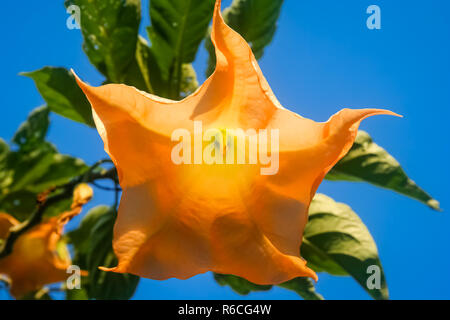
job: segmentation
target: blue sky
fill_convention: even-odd
[[[337,1],[285,0],[276,36],[259,64],[278,98],[284,106],[306,117],[322,122],[343,107],[366,107],[387,108],[404,115],[403,119],[388,117],[374,117],[365,121],[362,126],[375,140],[399,160],[410,177],[439,200],[444,210],[450,208],[448,182],[450,178],[448,166],[449,153],[450,61],[450,2],[443,0],[423,1],[407,0],[357,0]],[[385,271],[392,299],[450,299],[450,258],[448,246],[450,242],[450,217],[447,211],[440,213],[432,211],[422,204],[391,192],[365,184],[324,182],[319,190],[338,201],[347,203],[360,215],[376,240]],[[82,38],[79,30],[67,30],[66,25],[67,16],[62,1],[29,1],[25,6],[9,1],[3,4],[3,13],[0,22],[2,28],[3,46],[0,58],[2,95],[2,110],[0,124],[0,136],[9,141],[18,126],[32,109],[44,103],[31,80],[17,75],[22,71],[31,71],[48,65],[72,68],[84,79],[93,84],[100,84],[102,77],[91,65],[81,49]],[[294,293],[281,289],[242,297],[216,284],[209,273],[184,281],[177,280],[157,281],[143,279],[134,298],[147,299],[298,299]],[[96,131],[53,115],[49,138],[62,152],[77,156],[90,163],[106,156]],[[320,274],[317,290],[329,299],[367,299],[368,295],[351,279]],[[372,3],[381,7],[382,30],[368,30],[365,22],[367,18],[366,9]],[[203,46],[196,59],[195,66],[202,81],[207,56]],[[97,192],[95,204],[112,202],[103,192]],[[144,1],[142,28],[148,24],[148,1]],[[6,295],[0,291],[0,299]],[[224,7],[231,2],[225,0]]]

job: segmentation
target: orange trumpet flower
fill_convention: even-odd
[[[346,154],[353,144],[360,122],[369,116],[383,114],[396,115],[390,111],[374,109],[342,110],[325,123],[318,123],[304,118],[282,107],[267,83],[249,46],[241,36],[225,24],[220,12],[220,1],[216,2],[211,38],[216,49],[217,63],[215,72],[195,93],[181,101],[167,100],[124,85],[110,84],[99,87],[92,87],[77,79],[79,85],[89,99],[98,131],[117,169],[123,192],[114,232],[113,247],[119,261],[117,267],[103,270],[134,274],[151,279],[186,278],[209,271],[240,276],[258,284],[276,284],[298,277],[307,276],[318,280],[315,272],[307,267],[299,252],[310,203],[319,185],[328,171]],[[263,175],[263,158],[277,155],[278,162],[276,171]],[[261,139],[261,130],[269,130],[277,139]],[[222,160],[239,157],[239,152],[244,155],[237,164]],[[207,147],[203,144],[218,135],[222,137]],[[246,132],[241,145],[236,132]],[[176,162],[172,157],[182,151],[183,155]],[[202,136],[198,128],[212,131]],[[174,134],[181,129],[191,134]],[[221,134],[226,130],[225,140]]]
[[[18,237],[14,243],[12,252],[8,255],[0,260],[0,275],[6,275],[9,279],[11,283],[10,293],[16,298],[20,298],[29,293],[41,289],[44,285],[66,280],[68,277],[67,269],[71,264],[70,254],[65,244],[60,242],[63,228],[66,223],[74,216],[80,213],[83,205],[91,199],[92,195],[92,190],[87,184],[81,184],[75,189],[73,203],[70,211],[64,213],[57,217],[52,217],[33,227]],[[5,240],[8,236],[11,228],[20,224],[16,219],[5,213],[0,213],[0,239]],[[82,275],[87,275],[83,271]]]
[[[18,238],[14,244],[13,250],[11,254],[0,260],[0,274],[6,275],[11,281],[11,293],[14,297],[19,298],[30,292],[38,290],[47,284],[63,281],[68,277],[66,271],[69,266],[71,261],[66,248],[64,248],[66,252],[63,256],[57,250],[57,246],[61,236],[61,227],[58,218],[52,218],[34,227]],[[9,223],[13,221],[9,215],[3,213],[0,216],[0,225],[3,229],[6,225],[13,226],[19,224],[18,220],[11,224]]]

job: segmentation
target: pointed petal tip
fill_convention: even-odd
[[[220,13],[221,11],[221,0],[216,0],[215,7],[215,13]]]
[[[430,199],[432,200],[427,201],[427,205],[434,210],[439,212],[443,212],[443,210],[440,206],[440,203],[436,200],[434,199]]]
[[[394,112],[386,109],[381,109],[383,112],[383,114],[388,115],[395,116],[400,118],[404,118],[404,116],[400,114]]]
[[[307,272],[308,270],[307,276],[311,278],[317,283],[319,279],[316,273],[316,271],[315,273],[312,269],[308,268],[306,269],[308,269]]]
[[[401,115],[387,109],[375,109],[370,108],[366,109],[362,109],[365,110],[367,112],[367,116],[378,115],[388,115],[403,118],[403,115]]]
[[[102,271],[109,272],[122,273],[126,273],[130,272],[126,269],[126,267],[120,264],[115,267],[110,268],[106,267],[99,266],[98,269]]]
[[[101,87],[95,87],[90,85],[82,80],[75,72],[71,67],[70,71],[73,75],[78,85],[86,95],[93,92],[95,89],[99,89]]]
[[[75,78],[75,79],[77,83],[80,87],[81,88],[88,86],[87,84],[83,82],[80,78],[71,67],[70,71]]]
[[[214,43],[215,35],[215,29],[219,27],[220,25],[225,23],[223,20],[223,18],[221,12],[221,0],[217,0],[215,4],[213,16],[213,26],[211,36]]]
[[[389,110],[385,109],[366,108],[362,109],[353,109],[345,108],[333,116],[332,117],[332,118],[339,114],[344,115],[345,115],[346,121],[349,123],[353,122],[354,123],[358,123],[358,126],[361,121],[362,121],[370,117],[378,115],[386,115],[398,117],[403,118],[403,116]]]
[[[116,267],[110,268],[104,267],[99,266],[98,269],[102,271],[109,272],[113,272],[118,268]]]
[[[70,69],[71,72],[75,78],[76,82],[80,88],[89,100],[90,97],[98,96],[100,91],[100,88],[102,87],[96,87],[92,86],[85,82],[77,75],[73,69]]]

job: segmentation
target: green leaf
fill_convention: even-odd
[[[67,183],[73,178],[83,174],[88,168],[82,160],[59,154],[54,147],[46,142],[43,142],[39,147],[28,152],[21,151],[11,152],[7,155],[6,163],[0,175],[3,179],[0,179],[0,210],[3,210],[13,215],[20,220],[24,220],[34,211],[38,194],[53,187]],[[51,215],[58,214],[70,207],[70,201],[63,200],[46,209],[45,215]]]
[[[309,214],[309,220],[304,232],[304,240],[301,249],[302,256],[308,261],[308,265],[317,272],[325,271],[332,274],[343,275],[347,274],[351,276],[375,299],[388,299],[388,290],[376,245],[368,230],[356,213],[347,205],[336,202],[332,199],[322,194],[317,194],[310,205]],[[380,271],[380,289],[368,289],[367,282],[372,274],[367,271],[370,266],[376,266]]]
[[[316,247],[306,239],[303,239],[301,247],[301,252],[302,256],[306,258],[309,267],[317,272],[326,272],[333,275],[340,276],[348,276],[349,274],[334,260],[330,257],[320,248]]]
[[[213,14],[214,4],[215,0],[152,0],[150,3],[150,15],[152,24],[149,28],[150,39],[152,43],[152,48],[157,52],[160,50],[164,51],[169,48],[171,57],[181,63],[191,63],[194,61],[198,48],[206,33]]]
[[[243,295],[247,295],[254,291],[267,291],[272,289],[273,285],[258,285],[251,282],[241,277],[236,276],[232,275],[227,275],[214,273],[214,278],[219,285],[224,286],[228,286],[234,291],[239,294]],[[278,286],[295,292],[299,295],[306,300],[322,300],[323,298],[320,294],[316,293],[313,282],[308,278],[296,278],[291,280],[284,283],[278,285]]]
[[[46,190],[52,187],[60,185],[69,182],[72,178],[83,174],[88,168],[81,159],[73,158],[67,155],[59,154],[53,145],[46,142],[41,144],[38,148],[27,153],[19,151],[10,153],[7,161],[9,170],[12,170],[12,179],[11,183],[8,187],[10,191],[26,190],[38,193]]]
[[[58,216],[62,213],[70,210],[72,203],[72,198],[67,198],[63,199],[58,201],[59,202],[54,203],[46,208],[43,215],[45,218]]]
[[[3,162],[7,155],[9,151],[9,147],[7,143],[2,139],[0,137],[0,165]]]
[[[146,40],[140,36],[139,36],[136,48],[135,58],[134,59],[127,69],[124,76],[124,83],[130,86],[133,86],[140,90],[145,91],[149,93],[153,93],[153,89],[150,80],[150,72],[154,74],[160,71],[154,70],[149,66],[150,60],[150,48],[148,45]]]
[[[212,17],[214,6],[214,0],[152,0],[150,3],[150,15],[152,24],[148,29],[148,34],[152,45],[151,48],[158,62],[162,78],[168,82],[168,92],[167,97],[174,99],[179,99],[181,89],[183,64],[188,64],[193,62],[201,42],[206,34]]]
[[[0,211],[6,212],[14,216],[17,220],[22,221],[26,220],[32,213],[36,209],[37,194],[28,191],[6,192],[3,190],[1,191],[5,193],[0,197]]]
[[[280,15],[283,0],[233,0],[231,6],[223,11],[223,15],[225,22],[232,28],[244,37],[251,47],[256,59],[260,59],[263,56],[265,47],[270,44],[276,31],[278,19]],[[208,77],[214,71],[215,65],[215,53],[209,36],[207,37],[205,45],[210,54],[207,72]]]
[[[123,300],[130,299],[134,293],[140,278],[130,274],[121,274],[102,271],[98,269],[99,266],[112,267],[117,265],[117,259],[112,248],[113,228],[116,216],[114,210],[109,210],[108,213],[99,218],[91,233],[91,244],[88,250],[88,256],[87,261],[89,269],[89,279],[91,284],[90,291],[90,296],[95,299],[109,300],[110,299],[118,299]]]
[[[87,291],[84,289],[83,288],[83,280],[81,283],[81,289],[70,289],[72,290],[67,289],[65,290],[66,296],[66,300],[87,300],[89,299]]]
[[[94,128],[95,125],[92,116],[91,106],[82,91],[78,86],[72,73],[63,68],[47,67],[42,68],[42,69],[31,72],[22,73],[22,75],[29,77],[34,80],[37,88],[50,109],[52,111],[71,120],[86,124]]]
[[[78,228],[74,230],[67,233],[66,236],[68,239],[67,241],[72,244],[75,248],[75,255],[73,261],[82,269],[88,269],[88,265],[86,259],[90,244],[90,237],[93,229],[96,224],[102,216],[109,214],[111,207],[103,205],[102,206],[98,206],[90,210],[83,218]]]
[[[27,120],[20,126],[18,130],[15,134],[13,138],[13,142],[19,146],[21,150],[31,149],[35,147],[44,141],[46,136],[49,124],[49,108],[46,106],[35,109],[32,111]]]
[[[137,88],[162,97],[169,97],[169,91],[168,80],[163,78],[163,75],[154,53],[147,43],[145,39],[139,37],[136,55],[136,67],[133,67],[128,75],[125,83],[136,87]],[[193,93],[198,87],[197,76],[192,64],[182,64],[182,80],[180,88],[180,97],[183,98]]]
[[[26,122],[22,124],[14,136],[13,140],[19,147],[17,151],[11,151],[6,143],[0,140],[0,209],[13,215],[20,221],[24,220],[34,211],[38,194],[53,187],[67,183],[73,178],[85,173],[88,168],[82,160],[65,155],[59,154],[54,146],[44,140],[48,124],[48,108],[38,108],[31,112]],[[48,208],[44,214],[49,216],[61,213],[70,207],[70,199],[65,199]]]
[[[268,291],[273,287],[270,285],[258,285],[251,282],[243,278],[237,276],[231,275],[227,275],[214,273],[214,278],[219,285],[224,286],[230,286],[231,289],[237,293],[242,295],[246,295],[253,291]]]
[[[15,191],[23,189],[36,192],[41,192],[51,187],[59,185],[67,182],[73,177],[80,175],[86,171],[87,167],[82,160],[65,155],[59,154],[53,145],[45,141],[47,130],[49,124],[48,113],[48,108],[44,107],[33,110],[26,121],[21,125],[15,134],[13,140],[20,148],[17,152],[8,152],[4,157],[7,167],[14,172],[12,181],[9,186],[10,190]]]
[[[141,0],[66,0],[65,3],[66,8],[72,5],[76,5],[80,7],[81,16],[80,18],[81,28],[84,39],[83,49],[91,62],[100,72],[106,76],[109,81],[122,84],[125,71],[133,60],[135,56],[136,45],[140,22]]]
[[[121,300],[130,299],[134,293],[140,278],[130,274],[121,274],[102,271],[97,268],[101,266],[110,267],[117,265],[117,260],[112,248],[113,228],[116,216],[115,212],[112,208],[105,206],[99,206],[89,211],[82,221],[78,229],[68,234],[68,239],[74,246],[75,255],[74,262],[82,268],[88,269],[89,274],[87,280],[83,287],[86,291],[89,298],[103,300],[116,299]]]
[[[304,277],[299,277],[286,282],[279,285],[281,287],[295,292],[299,295],[305,300],[323,300],[323,297],[315,291],[314,283],[310,278]]]
[[[52,155],[51,161],[49,165],[46,170],[46,173],[37,178],[32,182],[27,189],[32,191],[39,192],[46,190],[52,187],[64,184],[70,181],[74,177],[80,176],[85,173],[88,168],[87,166],[81,159],[72,157],[70,156],[57,153]]]
[[[368,182],[377,186],[389,189],[423,202],[433,209],[440,210],[439,206],[439,202],[434,199],[422,189],[412,180],[408,177],[397,161],[382,148],[373,142],[369,134],[363,131],[359,131],[355,143],[350,151],[330,172],[326,177],[329,180],[361,181]]]
[[[162,71],[155,55],[148,43],[143,37],[139,36],[137,44],[135,61],[131,65],[127,72],[125,79],[125,83],[136,87],[137,88],[159,96],[167,96],[168,89],[167,84],[167,79],[163,79]]]
[[[25,152],[20,151],[16,152],[11,152],[7,160],[8,168],[12,170],[13,174],[13,178],[12,183],[9,187],[10,191],[18,191],[30,187],[33,183],[33,182],[42,177],[47,173],[52,161],[53,157],[57,152],[54,146],[46,142],[41,144],[38,148]]]
[[[186,97],[195,92],[199,85],[196,72],[192,65],[193,64],[183,64],[182,67],[182,72],[181,93],[181,97]]]
[[[9,152],[9,147],[7,143],[2,139],[0,137],[0,190],[1,190],[11,183],[11,175],[7,168],[6,160],[8,156]]]
[[[242,35],[250,45],[256,58],[259,59],[263,56],[264,49],[272,40],[276,31],[278,19],[280,15],[283,0],[233,0],[232,5],[224,11],[224,18],[227,23],[232,28]]]

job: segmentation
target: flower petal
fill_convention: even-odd
[[[120,211],[114,232],[114,248],[119,260],[119,265],[115,268],[101,270],[131,273],[158,280],[174,277],[184,279],[208,271],[236,274],[256,283],[262,284],[279,283],[301,276],[318,277],[306,265],[299,255],[299,248],[301,241],[299,230],[305,216],[299,216],[297,212],[304,212],[304,205],[295,200],[275,195],[263,189],[253,193],[243,200],[244,192],[234,189],[237,200],[223,199],[223,202],[212,198],[192,199],[187,191],[184,197],[175,198],[171,188],[164,184],[148,183],[140,186],[129,188],[125,191],[121,201]],[[278,216],[271,218],[272,212],[279,212]],[[286,236],[288,229],[291,233]]]
[[[11,227],[19,224],[19,222],[15,218],[8,214],[0,212],[0,239],[5,239],[8,237],[9,233]]]
[[[70,258],[63,258],[58,255],[56,250],[57,244],[61,237],[60,232],[60,224],[57,218],[52,218],[45,222],[37,225],[18,238],[14,244],[12,253],[0,260],[0,274],[6,274],[11,280],[11,293],[14,297],[19,298],[27,293],[40,289],[44,285],[65,280],[67,277],[66,269],[70,264]]]
[[[223,19],[221,12],[221,1],[216,1],[211,38],[215,47],[216,57],[216,70],[207,83],[209,87],[208,90],[218,95],[222,94],[220,108],[215,104],[210,104],[210,109],[220,110],[220,120],[224,125],[233,127],[259,129],[265,127],[277,109],[283,109],[273,93],[260,69],[258,64],[250,47],[243,37],[228,26]],[[201,109],[197,107],[196,114],[200,114]]]
[[[266,177],[268,184],[276,191],[299,200],[305,203],[309,203],[326,174],[350,149],[354,142],[360,122],[365,118],[376,115],[387,115],[400,116],[390,111],[377,109],[343,109],[324,123],[319,123],[304,118],[285,110],[279,110],[268,127],[280,129],[279,173]]]
[[[220,1],[217,0],[211,36],[216,49],[217,63],[216,71],[194,94],[179,102],[162,99],[123,85],[108,85],[97,88],[90,87],[77,78],[78,83],[92,104],[94,119],[107,151],[116,165],[123,192],[114,232],[113,247],[119,261],[117,267],[103,270],[132,273],[153,279],[166,279],[172,277],[183,279],[208,271],[238,275],[258,284],[275,284],[301,276],[317,277],[300,256],[299,250],[311,200],[318,186],[327,172],[350,148],[355,138],[359,123],[366,117],[377,114],[394,114],[388,111],[372,109],[356,110],[344,109],[325,123],[318,123],[301,117],[283,108],[278,102],[262,74],[249,46],[242,37],[226,25],[220,13]],[[170,138],[175,129],[185,129],[195,137],[195,121],[201,121],[204,129],[213,128],[221,132],[225,129],[260,129],[279,130],[279,149],[274,145],[271,153],[279,150],[279,173],[269,176],[260,176],[261,164],[222,165],[192,164],[177,165],[171,159],[171,152],[174,145]],[[258,145],[261,157],[270,144],[260,140]],[[186,146],[195,148],[195,142],[189,141]]]
[[[14,297],[19,298],[30,292],[40,289],[44,285],[65,280],[68,278],[67,269],[71,263],[70,255],[66,245],[60,242],[64,225],[72,218],[80,213],[83,206],[92,198],[93,194],[92,188],[84,182],[75,187],[73,194],[73,201],[70,210],[36,225],[29,230],[20,235],[14,242],[12,252],[8,255],[0,260],[0,274],[6,275],[11,281],[11,293]],[[9,233],[10,227],[20,223],[9,215],[4,213],[0,213],[0,239],[6,239]],[[86,275],[85,270],[80,273]],[[59,254],[65,251],[65,254]]]

